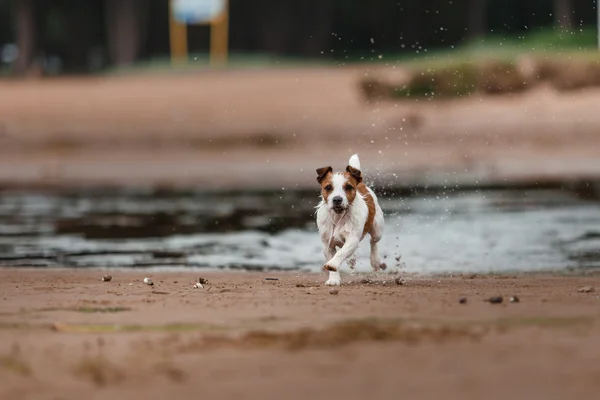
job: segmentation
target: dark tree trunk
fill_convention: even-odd
[[[469,0],[468,5],[468,37],[471,38],[480,37],[485,35],[487,28],[487,0]]]
[[[125,65],[133,63],[137,58],[141,50],[145,32],[147,4],[143,1],[137,0],[106,0],[108,48],[109,59],[116,65]]]
[[[293,38],[296,44],[292,50],[301,55],[306,56],[317,56],[324,52],[329,52],[332,47],[332,37],[334,5],[334,0],[318,0],[320,1],[302,2],[294,2],[296,19],[293,34]]]
[[[279,0],[274,2],[269,0],[263,1],[254,0],[258,4],[263,4],[255,8],[260,11],[259,14],[260,18],[254,22],[260,27],[259,46],[263,50],[277,54],[284,54],[288,51],[288,47],[290,36],[290,25],[289,18],[296,18],[290,14],[292,2],[296,0]]]
[[[404,11],[406,16],[408,16],[403,32],[404,41],[408,47],[414,45],[418,42],[422,44],[422,37],[421,33],[423,16],[423,6],[421,2],[417,1],[409,1],[404,3]]]
[[[16,74],[26,74],[33,64],[36,51],[36,27],[34,3],[33,0],[18,0],[15,5],[16,35],[16,39],[19,50],[19,54],[14,66]]]
[[[565,29],[570,29],[573,25],[573,9],[571,0],[554,0],[554,15],[555,25],[559,27]]]
[[[92,20],[95,16],[93,7],[87,2],[77,1],[72,3],[72,5],[67,15],[68,21],[68,27],[67,56],[71,68],[79,71],[88,69],[88,63],[89,53],[93,45],[93,27]]]

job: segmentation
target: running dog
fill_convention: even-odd
[[[326,261],[324,269],[330,272],[326,285],[336,286],[341,284],[341,278],[339,270],[343,262],[347,261],[350,268],[354,269],[356,261],[355,253],[360,243],[366,235],[370,234],[370,262],[373,270],[386,269],[386,265],[380,261],[378,250],[378,243],[382,237],[384,225],[384,217],[376,196],[372,190],[364,184],[358,155],[354,154],[350,159],[345,172],[334,173],[332,167],[328,166],[317,169],[317,180],[321,187],[321,201],[317,207],[316,218],[320,236],[323,244],[323,250]]]

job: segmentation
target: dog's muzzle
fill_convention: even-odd
[[[332,209],[338,214],[342,213],[345,209],[343,206],[343,199],[341,196],[337,196],[332,199]]]

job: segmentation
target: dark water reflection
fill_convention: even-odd
[[[314,222],[314,208],[317,203],[317,193],[284,190],[274,193],[206,193],[190,191],[121,190],[117,191],[80,190],[75,192],[0,192],[0,266],[145,267],[169,268],[292,269],[318,270],[322,264],[321,249]],[[382,206],[387,217],[386,234],[381,246],[389,264],[410,272],[471,272],[582,269],[600,268],[600,203],[593,197],[577,195],[574,191],[553,189],[522,190],[412,191],[391,191],[380,193]],[[367,249],[362,245],[359,257],[359,269],[368,270]]]

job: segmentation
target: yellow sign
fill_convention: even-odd
[[[221,15],[225,9],[225,0],[173,0],[171,4],[172,10],[172,14],[175,20],[180,23],[189,25],[194,24],[203,24],[208,23]]]
[[[186,63],[188,60],[187,25],[192,24],[209,24],[211,28],[210,35],[210,60],[212,65],[222,64],[226,63],[228,55],[228,20],[229,8],[228,0],[171,0],[170,15],[170,34],[171,58],[173,63],[181,62]]]

